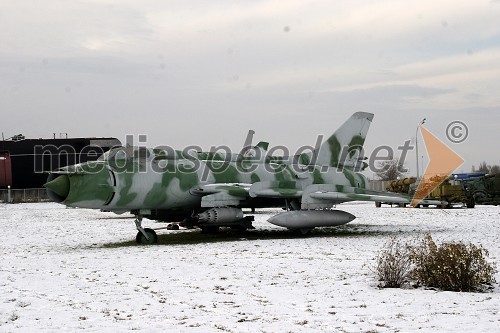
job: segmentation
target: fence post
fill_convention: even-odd
[[[11,203],[11,187],[12,186],[8,185],[8,192],[7,203]]]

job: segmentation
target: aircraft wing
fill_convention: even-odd
[[[267,198],[286,198],[284,199],[300,198],[303,192],[295,181],[263,181],[259,182],[253,183],[249,190],[249,195],[254,198],[258,197]]]
[[[249,191],[251,184],[229,183],[219,183],[215,184],[197,185],[191,188],[190,192],[195,195],[202,196],[201,203],[201,207],[211,207],[234,206],[239,205],[240,201],[246,199],[249,195]]]
[[[337,192],[316,192],[310,194],[312,198],[319,199],[340,201],[338,200],[355,201],[376,201],[396,203],[410,203],[411,199],[404,197],[399,197],[386,195],[376,194],[347,193]]]
[[[413,201],[411,195],[403,194],[368,190],[360,188],[344,186],[326,185],[313,185],[308,187],[304,193],[303,200],[303,204],[310,209],[307,205],[311,204],[317,207],[323,202],[327,202],[340,203],[350,201],[375,201],[387,203],[404,204],[409,204]],[[424,199],[419,204],[440,205],[446,205],[448,202],[435,200],[428,200]]]
[[[315,208],[322,207],[325,205],[334,204],[351,201],[377,201],[386,203],[403,204],[410,204],[413,198],[409,195],[389,192],[374,191],[361,188],[324,184],[312,185],[308,187],[303,191],[297,188],[294,182],[260,182],[252,184],[233,183],[225,184],[211,184],[194,186],[191,190],[192,194],[203,196],[202,201],[202,207],[215,207],[237,205],[243,200],[249,197],[274,198],[282,198],[286,199],[301,198],[305,209],[310,209],[314,207],[307,207],[307,203],[313,203]],[[447,205],[446,201],[430,200],[423,199],[419,204],[440,205]]]

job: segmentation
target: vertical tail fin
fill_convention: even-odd
[[[360,112],[356,112],[335,131],[320,147],[319,151],[317,152],[315,164],[317,165],[355,169],[362,169],[363,162],[360,160],[363,158],[362,153],[363,145],[370,125],[374,116],[372,113]]]

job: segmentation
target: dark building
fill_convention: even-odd
[[[3,187],[7,187],[7,186],[12,184],[12,182],[11,161],[9,152],[5,151],[0,151],[0,188]]]
[[[47,179],[47,172],[51,171],[60,167],[95,160],[104,152],[115,146],[120,146],[121,142],[115,138],[65,138],[43,139],[27,139],[21,135],[17,135],[8,140],[0,141],[0,188],[5,188],[9,185],[14,189],[37,188],[41,188]]]

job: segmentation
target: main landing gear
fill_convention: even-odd
[[[183,221],[180,226],[190,229],[197,227],[201,228],[202,233],[217,233],[220,227],[229,227],[234,230],[239,231],[243,231],[249,229],[253,229],[252,222],[255,218],[252,216],[244,216],[242,211],[240,208],[228,207],[217,207],[208,209],[202,213],[194,214]],[[158,238],[156,232],[152,229],[142,227],[143,214],[149,217],[149,213],[147,211],[137,210],[130,212],[136,216],[135,223],[138,232],[136,238],[136,242],[139,244],[154,244],[158,242]],[[165,229],[172,230],[179,230],[179,224],[170,224]]]
[[[154,244],[158,242],[157,236],[156,232],[152,229],[148,228],[142,228],[142,216],[140,215],[136,215],[135,224],[138,231],[136,238],[136,242],[140,244]]]

